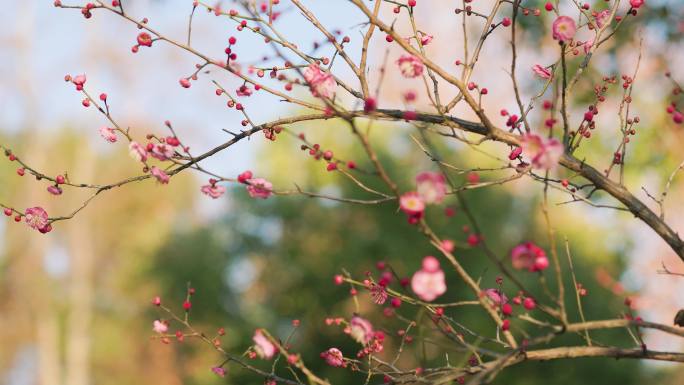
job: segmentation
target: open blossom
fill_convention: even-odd
[[[345,367],[346,365],[342,352],[336,348],[330,348],[320,354],[321,358],[324,358],[327,364],[334,367]]]
[[[209,184],[201,187],[201,192],[210,197],[214,199],[216,199],[220,197],[226,192],[226,188],[223,186],[218,185],[214,184]]]
[[[252,178],[254,179],[249,179],[245,182],[248,184],[246,188],[249,194],[252,198],[256,198],[267,199],[272,193],[272,184],[268,181],[262,178]]]
[[[411,287],[414,292],[421,299],[428,302],[432,301],[446,292],[447,289],[445,281],[445,276],[443,271],[440,267],[439,261],[434,256],[427,256],[423,259],[421,269],[414,273],[411,280]]]
[[[159,160],[164,161],[169,159],[173,157],[174,153],[173,148],[169,145],[160,143],[153,146],[150,155]]]
[[[168,325],[165,321],[155,320],[153,323],[153,331],[160,334],[166,333],[168,330]]]
[[[598,27],[602,28],[608,20],[610,16],[610,10],[606,9],[606,10],[600,12],[595,16],[595,20]]]
[[[111,143],[115,143],[118,139],[115,130],[112,128],[107,127],[103,127],[99,129],[99,131],[100,135],[107,141]]]
[[[261,329],[257,329],[253,337],[254,349],[258,356],[263,359],[271,359],[276,353],[276,346],[262,333]]]
[[[416,216],[420,218],[422,214],[425,209],[425,203],[417,192],[408,192],[403,194],[400,198],[400,206],[401,210],[411,217],[415,217]]]
[[[28,226],[36,230],[41,230],[45,229],[48,225],[48,213],[41,207],[33,207],[25,209],[25,220]]]
[[[129,145],[129,153],[132,158],[136,160],[141,162],[145,162],[147,159],[147,152],[145,148],[141,145],[138,143],[134,141],[132,141]]]
[[[317,64],[310,64],[304,72],[303,74],[305,79],[309,85],[312,93],[316,97],[333,98],[336,91],[336,82],[333,77],[332,74],[322,71]]]
[[[552,169],[558,164],[559,160],[563,153],[563,146],[556,138],[545,138],[535,134],[528,133],[522,136],[521,147],[523,150],[523,154],[529,157],[534,168],[541,169]]]
[[[416,176],[417,191],[419,196],[425,204],[438,204],[442,202],[447,192],[446,181],[443,174],[436,172],[422,172]]]
[[[531,272],[541,271],[547,268],[549,264],[545,251],[533,243],[531,242],[526,242],[513,248],[511,252],[511,257],[513,268],[520,270],[525,269]]]
[[[405,54],[400,57],[397,61],[398,66],[403,76],[407,78],[414,78],[422,75],[424,68],[422,61],[418,57],[411,55]]]
[[[553,39],[558,40],[563,43],[572,40],[576,32],[576,26],[575,21],[571,18],[567,16],[558,16],[554,21],[552,25],[552,31]]]
[[[367,320],[358,316],[353,316],[350,321],[349,332],[350,336],[356,341],[362,344],[367,344],[373,338],[374,334],[373,327],[371,323]]]
[[[541,78],[544,79],[550,79],[552,76],[552,72],[548,69],[539,64],[535,64],[532,68],[533,72]]]
[[[159,183],[163,184],[167,184],[168,183],[170,178],[168,174],[167,174],[161,169],[156,166],[153,166],[150,171],[153,176],[157,179]]]
[[[508,299],[506,295],[498,289],[489,288],[491,289],[485,289],[484,293],[494,304],[498,305],[502,305],[508,303]]]

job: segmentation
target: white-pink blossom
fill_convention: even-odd
[[[322,71],[319,65],[311,63],[306,69],[303,74],[305,79],[309,85],[312,93],[316,97],[322,97],[332,99],[336,92],[336,82],[332,74]]]
[[[523,152],[523,154],[529,158],[533,167],[539,169],[552,169],[556,167],[563,153],[563,146],[556,138],[547,138],[534,134],[528,133],[522,136],[521,145]]]
[[[403,76],[407,78],[414,78],[422,75],[424,69],[424,65],[422,61],[417,57],[413,55],[403,54],[396,62]]]
[[[432,301],[446,292],[447,288],[446,286],[444,273],[440,266],[439,262],[434,256],[427,256],[423,259],[421,269],[414,273],[411,280],[411,287],[415,294],[421,299],[428,302]]]
[[[106,127],[99,128],[99,132],[102,137],[103,138],[107,141],[111,143],[115,143],[118,140],[115,129],[104,126]]]
[[[265,359],[269,359],[273,358],[276,353],[277,349],[275,345],[264,335],[261,329],[257,329],[253,337],[254,346],[254,350],[260,358]]]
[[[146,150],[143,146],[138,143],[134,141],[132,141],[129,145],[129,153],[132,158],[136,160],[141,162],[145,162],[147,159],[148,155]]]
[[[438,172],[421,172],[416,177],[417,190],[418,194],[424,203],[429,204],[438,204],[442,202],[447,192],[446,180],[443,174]]]

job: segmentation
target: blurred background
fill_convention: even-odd
[[[156,294],[179,311],[188,281],[196,288],[191,320],[208,333],[225,327],[224,348],[238,355],[249,347],[254,328],[265,327],[284,339],[290,332],[293,318],[302,322],[292,342],[313,370],[337,384],[357,384],[363,381],[347,371],[326,367],[317,354],[334,345],[350,356],[359,349],[340,329],[323,324],[324,317],[349,316],[355,310],[347,288],[333,285],[331,278],[345,268],[358,277],[386,260],[400,276],[409,276],[432,249],[392,204],[364,207],[294,196],[255,201],[241,188],[231,188],[223,198],[213,201],[198,191],[205,177],[188,173],[173,178],[167,187],[148,181],[103,194],[71,221],[59,223],[46,237],[3,219],[0,226],[0,385],[206,384],[260,384],[263,380],[232,366],[223,380],[208,370],[222,360],[211,348],[193,341],[164,345],[153,338],[152,321],[161,316],[149,303]],[[147,132],[163,133],[163,120],[170,120],[180,136],[197,154],[231,138],[222,129],[238,130],[242,116],[214,95],[213,78],[233,91],[240,83],[222,73],[202,74],[189,90],[179,88],[178,79],[192,73],[196,59],[161,42],[131,54],[138,30],[111,14],[97,12],[87,21],[78,11],[54,9],[51,1],[2,1],[0,22],[0,141],[48,176],[67,172],[73,180],[106,183],[140,173],[123,145],[104,143],[97,130],[107,123],[97,111],[81,107],[81,96],[62,80],[65,74],[87,73],[90,94],[107,93],[114,118],[141,140]],[[662,264],[684,273],[684,265],[647,226],[625,214],[577,203],[558,205],[568,197],[551,193],[552,221],[560,240],[569,238],[579,282],[586,288],[585,313],[588,319],[616,318],[625,313],[624,298],[634,297],[636,312],[647,320],[668,324],[684,303],[684,279],[656,273]],[[638,24],[624,26],[614,41],[593,58],[594,65],[572,96],[577,113],[593,100],[593,87],[605,75],[633,74],[640,48],[643,52],[631,108],[642,118],[627,161],[626,182],[635,195],[647,201],[642,188],[659,195],[669,175],[683,159],[684,134],[665,112],[671,86],[663,74],[670,69],[675,79],[683,80],[681,42],[683,6],[677,1],[649,0]],[[272,181],[278,189],[302,188],[347,197],[366,197],[358,189],[300,151],[296,141],[283,134],[274,144],[255,136],[206,161],[205,167],[229,177],[248,169]],[[526,179],[465,194],[491,247],[501,257],[519,242],[532,240],[548,249],[540,197],[541,185]],[[684,372],[680,366],[600,359],[524,364],[503,373],[495,384],[632,384],[643,383],[682,384]],[[456,2],[422,1],[416,12],[419,29],[436,37],[427,50],[436,61],[457,73],[453,61],[463,56],[461,18],[452,12]],[[47,193],[43,183],[16,175],[16,164],[0,160],[0,202],[20,208],[41,205],[54,215],[66,214],[78,207],[87,195],[69,188],[58,198]],[[484,106],[491,111],[516,110],[508,73],[510,58],[507,31],[497,30],[486,45],[473,79],[490,90]],[[410,138],[411,127],[376,128],[372,140],[391,174],[405,191],[412,188],[414,174],[434,167]],[[238,36],[237,52],[243,64],[258,63],[270,49],[223,18],[197,10],[193,31],[193,46],[219,59],[230,35]],[[521,19],[519,73],[524,101],[539,92],[542,86],[529,69],[534,64],[550,65],[558,55],[555,43],[548,37],[549,21],[530,17]],[[184,40],[191,0],[124,0],[127,12],[172,37]],[[458,255],[472,274],[493,287],[496,274],[480,250],[467,247],[466,219],[460,210],[449,219],[438,208],[427,213],[441,236],[455,240]],[[620,137],[615,122],[620,92],[619,84],[609,91],[609,101],[602,107],[596,135],[579,154],[601,170],[609,165]],[[348,50],[357,61],[363,19],[346,0],[305,1],[324,24],[352,38]],[[361,150],[343,125],[333,121],[290,126],[343,158],[369,166]],[[284,0],[279,28],[308,53],[323,38]],[[463,365],[468,358],[453,352],[445,363],[444,349],[416,341],[402,357],[401,366]],[[299,113],[298,109],[260,92],[243,102],[253,121],[262,122]],[[401,93],[411,88],[418,92],[417,110],[429,108],[421,82],[406,82],[390,72],[381,87],[380,107],[401,107]],[[460,144],[436,142],[446,161],[464,168],[497,165],[493,160]],[[393,333],[404,324],[396,317],[388,318],[362,294],[362,314],[391,334],[385,350],[392,351],[400,340]],[[682,232],[683,177],[674,180],[666,205],[668,222]],[[376,33],[371,54],[371,85],[375,87],[388,44]],[[682,351],[682,343],[666,334],[646,334],[649,349]],[[451,316],[478,331],[491,334],[481,313],[459,310]],[[449,290],[443,301],[473,299],[454,274],[447,271]],[[622,329],[593,335],[601,343],[634,346],[631,337]],[[416,340],[430,333],[429,322],[416,329]],[[571,289],[567,299],[573,320],[578,320]],[[352,78],[341,60],[335,66],[344,79]],[[397,312],[408,319],[418,316],[405,305]],[[565,336],[558,343],[582,343],[578,336]],[[530,119],[541,129],[543,115],[533,112]],[[468,35],[478,35],[482,25],[473,22]],[[503,174],[481,173],[481,180],[495,179]],[[526,7],[543,7],[543,1],[525,1]],[[475,9],[488,9],[489,1],[477,1]],[[388,57],[394,61],[400,52],[393,46]],[[502,147],[492,145],[484,149],[503,154]],[[404,17],[396,28],[409,31]],[[294,90],[297,96],[308,97],[305,89]],[[445,100],[455,92],[444,87]],[[391,21],[390,7],[382,16]]]

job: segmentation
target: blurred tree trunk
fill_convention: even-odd
[[[66,360],[66,371],[65,384],[72,385],[87,385],[91,383],[91,366],[90,347],[92,338],[93,300],[93,267],[96,256],[93,235],[91,231],[92,215],[90,211],[85,211],[78,221],[69,221],[67,229],[67,246],[70,257],[69,306],[69,315],[65,332]],[[74,173],[85,180],[90,180],[94,179],[96,160],[94,154],[90,151],[85,149],[78,152],[73,169]],[[69,202],[69,207],[78,207],[81,194],[74,194]]]

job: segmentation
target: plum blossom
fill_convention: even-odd
[[[598,28],[602,28],[608,20],[610,16],[610,10],[607,9],[600,12],[595,16],[595,20],[598,27]]]
[[[484,295],[491,300],[494,304],[498,305],[502,305],[507,303],[508,302],[508,298],[507,297],[502,291],[498,289],[491,288],[489,289],[484,290]]]
[[[53,185],[51,185],[47,187],[47,191],[53,195],[60,195],[64,192],[62,190],[59,186]]]
[[[210,197],[214,199],[216,199],[222,196],[226,191],[226,187],[219,185],[214,184],[216,183],[211,183],[207,185],[203,185],[201,188],[201,192]]]
[[[409,217],[409,221],[411,222],[419,220],[422,216],[425,209],[425,203],[417,192],[412,191],[403,194],[400,198],[400,209],[406,213]]]
[[[132,158],[136,160],[141,162],[145,162],[147,159],[148,154],[146,150],[143,146],[138,143],[134,141],[132,141],[129,145],[129,153]]]
[[[531,242],[526,242],[513,248],[511,252],[511,257],[513,268],[520,270],[525,269],[531,272],[541,271],[545,269],[550,265],[547,257],[545,251],[533,243]]]
[[[576,25],[575,21],[571,18],[567,16],[558,16],[554,21],[552,25],[552,33],[553,39],[558,40],[562,43],[565,43],[571,40],[574,36],[576,32]]]
[[[424,65],[421,60],[417,57],[413,55],[404,54],[396,62],[403,76],[407,78],[414,78],[422,75],[424,69]]]
[[[353,316],[350,321],[349,329],[349,333],[352,338],[356,341],[361,344],[366,344],[371,341],[374,335],[373,327],[371,323],[367,320],[358,316]]]
[[[645,4],[645,0],[630,0],[630,6],[635,9],[637,9],[641,7],[641,6]]]
[[[240,97],[248,97],[252,95],[253,91],[246,85],[241,85],[236,91],[236,95]]]
[[[246,180],[248,194],[253,198],[267,199],[272,193],[272,184],[268,181],[262,178],[255,178]]]
[[[447,192],[446,180],[443,174],[436,172],[422,172],[416,176],[417,192],[421,199],[426,204],[438,204],[442,202]]]
[[[326,363],[331,366],[336,367],[345,367],[346,365],[342,352],[336,348],[330,348],[320,354],[321,358],[325,359]]]
[[[168,183],[170,179],[169,175],[166,173],[161,169],[156,166],[153,166],[150,171],[153,176],[157,179],[159,183],[164,184],[168,184]]]
[[[447,289],[445,281],[445,276],[443,271],[440,267],[439,261],[434,256],[427,256],[423,259],[421,269],[414,273],[411,280],[411,287],[414,292],[421,299],[428,302],[432,301],[446,292]]]
[[[313,63],[308,66],[303,75],[310,87],[313,96],[317,97],[330,98],[334,97],[336,90],[336,82],[331,74],[321,70],[318,64]]]
[[[269,359],[273,358],[277,351],[276,347],[263,333],[261,329],[257,329],[253,337],[254,349],[258,356],[263,359]]]
[[[87,79],[85,74],[75,76],[72,80],[73,84],[76,86],[76,90],[80,91],[83,90],[83,87]]]
[[[591,50],[593,46],[594,42],[594,40],[593,38],[589,40],[588,40],[582,44],[583,50],[585,54],[588,54]]]
[[[34,207],[25,209],[25,220],[28,226],[36,230],[42,231],[49,226],[48,213],[41,207]]]
[[[115,129],[111,128],[105,126],[105,127],[100,128],[99,131],[100,135],[107,141],[111,143],[115,143],[118,139],[116,134]]]
[[[153,146],[150,155],[155,158],[161,160],[159,161],[164,161],[169,159],[173,157],[174,152],[173,148],[169,145],[160,143]]]
[[[535,64],[532,68],[533,72],[538,76],[543,79],[550,79],[552,76],[552,72],[548,69],[539,64]]]
[[[166,333],[168,330],[168,325],[165,321],[155,320],[153,323],[153,331],[160,334]]]
[[[213,373],[214,373],[220,377],[225,377],[226,373],[226,370],[222,367],[212,367],[211,369]]]
[[[556,138],[544,138],[535,134],[528,133],[522,136],[521,145],[524,154],[530,158],[533,167],[539,169],[553,169],[558,164],[559,160],[563,153],[563,146]]]
[[[434,37],[431,35],[427,34],[423,34],[421,37],[421,45],[424,46],[428,45],[433,39]]]

